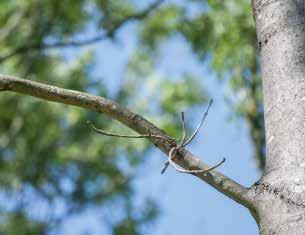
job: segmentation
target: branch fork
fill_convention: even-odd
[[[154,138],[163,140],[169,142],[172,147],[171,148],[168,154],[168,160],[164,164],[164,166],[160,174],[164,174],[170,164],[178,172],[184,173],[195,174],[200,174],[208,172],[220,166],[225,162],[225,158],[216,164],[206,169],[194,170],[187,170],[181,167],[173,161],[177,157],[178,153],[190,143],[195,137],[198,133],[200,129],[208,114],[210,108],[214,100],[211,99],[205,112],[200,122],[195,130],[188,140],[186,137],[186,132],[185,123],[184,112],[181,113],[182,131],[182,138],[179,144],[173,144],[177,140],[173,138],[168,136],[152,135],[150,129],[148,129],[148,134],[142,135],[130,135],[110,133],[100,129],[96,128],[91,122],[92,121],[87,121],[87,123],[93,131],[106,136],[126,138],[150,138],[148,139]]]

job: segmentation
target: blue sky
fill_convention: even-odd
[[[135,200],[140,200],[148,195],[154,198],[160,206],[161,212],[156,222],[146,228],[145,234],[162,235],[180,235],[184,234],[199,235],[214,235],[227,234],[242,235],[246,234],[250,235],[258,234],[258,229],[248,210],[225,197],[203,182],[192,176],[179,173],[170,168],[164,176],[159,173],[165,158],[161,151],[156,150],[151,153],[144,165],[140,170],[134,184],[137,194]],[[259,177],[252,155],[252,147],[249,140],[245,123],[240,121],[229,122],[230,111],[224,99],[224,95],[226,91],[226,84],[218,82],[212,73],[208,71],[206,67],[195,60],[190,50],[181,38],[175,37],[163,45],[163,59],[159,64],[158,71],[169,76],[175,76],[186,71],[197,74],[202,80],[202,85],[206,87],[209,93],[214,100],[214,104],[200,133],[189,148],[192,152],[201,157],[203,161],[212,164],[226,156],[227,160],[218,170],[245,186],[251,186]],[[136,46],[135,33],[135,24],[130,24],[121,31],[118,43],[107,41],[95,45],[97,61],[94,73],[101,77],[110,89],[115,90],[122,80],[126,63]],[[103,213],[93,209],[79,216],[70,218],[61,228],[62,234],[83,234],[89,226],[94,234],[109,234],[103,223]],[[200,114],[195,112],[185,118],[192,119],[192,124],[200,121]]]

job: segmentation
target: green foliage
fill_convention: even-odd
[[[98,114],[78,108],[43,101],[15,94],[1,93],[0,98],[1,113],[0,118],[0,194],[2,199],[0,203],[1,221],[0,228],[1,234],[45,234],[56,228],[70,216],[78,214],[91,206],[102,207],[111,205],[115,210],[121,210],[124,216],[120,222],[110,221],[114,234],[140,234],[142,226],[154,220],[157,215],[157,206],[153,203],[147,203],[148,207],[140,208],[130,199],[135,194],[132,185],[136,170],[144,160],[150,146],[146,140],[125,140],[100,136],[91,132],[85,121],[90,120],[99,127],[110,131],[130,133],[129,129]],[[13,0],[0,2],[0,71],[7,73],[46,83],[108,97],[109,92],[103,83],[97,82],[92,73],[95,64],[93,51],[75,49],[72,53],[54,48],[45,51],[44,44],[74,38],[86,31],[89,24],[93,24],[100,31],[112,30],[116,23],[139,11],[130,1],[72,0],[56,1],[52,0],[40,1],[35,0],[25,1]],[[196,80],[184,77],[176,81],[167,80],[163,75],[154,72],[155,66],[151,61],[140,58],[140,52],[127,65],[125,82],[112,98],[151,119],[158,125],[174,134],[178,134],[178,117],[176,108],[187,107],[204,102],[202,91],[196,84]],[[62,213],[54,215],[58,201],[62,206]],[[161,96],[151,102],[151,97],[161,88]],[[124,201],[127,206],[122,206],[117,200]],[[173,107],[169,104],[174,101],[178,102]],[[142,211],[141,215],[134,213],[134,211]],[[190,94],[188,84],[194,92]]]
[[[156,47],[161,41],[169,37],[173,33],[175,32],[181,22],[181,15],[184,10],[175,5],[168,5],[153,13],[153,17],[146,19],[142,29],[140,32],[140,37],[143,43],[148,46],[152,48]]]
[[[131,2],[132,1],[120,0],[113,1],[103,0],[97,0],[96,3],[100,10],[100,17],[99,22],[101,26],[107,29],[111,29],[113,22],[117,22],[129,16],[130,15],[135,13],[135,9]]]
[[[45,227],[44,225],[40,223],[36,223],[32,221],[30,221],[25,217],[21,214],[13,213],[11,214],[6,214],[3,219],[3,216],[2,218],[4,222],[4,226],[2,226],[0,232],[1,234],[12,235],[20,234],[29,235],[37,235],[45,233]]]
[[[226,95],[226,99],[233,110],[232,117],[245,119],[248,124],[250,131],[250,136],[254,146],[255,151],[254,155],[260,169],[263,169],[265,160],[265,145],[262,94],[262,89],[260,75],[260,68],[258,62],[258,54],[254,22],[252,17],[251,6],[248,0],[233,0],[219,1],[211,0],[206,1],[192,0],[178,6],[174,4],[165,4],[163,8],[153,14],[141,25],[140,36],[142,43],[140,46],[145,51],[156,51],[160,43],[165,41],[173,35],[182,35],[192,48],[194,53],[200,61],[208,63],[211,69],[216,72],[218,78],[223,81],[227,81],[228,92]],[[191,4],[196,7],[196,11],[191,10]],[[157,53],[152,53],[153,57]]]

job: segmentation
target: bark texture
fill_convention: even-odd
[[[253,9],[261,56],[263,79],[266,136],[267,152],[266,166],[263,177],[253,186],[251,191],[261,235],[274,234],[278,235],[297,234],[305,234],[305,0],[252,0]]]

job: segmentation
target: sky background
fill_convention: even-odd
[[[137,193],[134,200],[141,201],[147,195],[155,199],[160,207],[160,213],[156,221],[150,225],[143,228],[145,232],[142,234],[163,235],[181,235],[185,234],[198,235],[216,235],[227,234],[242,235],[246,234],[251,235],[258,234],[258,229],[254,220],[246,209],[216,191],[208,185],[191,175],[181,174],[171,168],[163,175],[159,174],[166,157],[158,149],[150,153],[146,161],[137,174],[134,186]],[[233,122],[229,120],[232,113],[224,99],[226,91],[226,84],[216,80],[213,72],[209,71],[205,65],[198,63],[187,44],[177,36],[162,45],[162,60],[158,64],[157,72],[170,77],[175,77],[184,72],[191,72],[201,78],[202,84],[207,90],[210,96],[214,99],[214,103],[200,133],[188,148],[206,163],[213,164],[220,161],[224,156],[227,160],[218,170],[245,186],[251,186],[259,177],[259,173],[256,169],[255,163],[252,157],[252,147],[248,137],[246,124],[240,120]],[[135,24],[128,24],[120,32],[117,42],[105,41],[95,45],[97,62],[94,71],[95,77],[100,77],[113,93],[123,80],[125,66],[129,58],[133,53],[136,47]],[[109,208],[103,209],[91,208],[81,215],[72,217],[60,227],[60,233],[65,234],[83,235],[88,234],[109,234],[106,224],[108,216],[116,213]],[[200,119],[199,109],[193,113],[187,113],[185,118],[195,125]],[[203,104],[202,109],[206,108]]]

